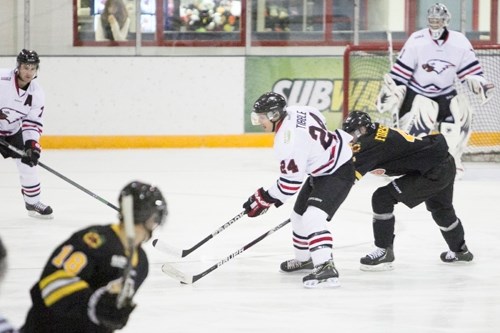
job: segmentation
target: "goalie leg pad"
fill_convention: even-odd
[[[425,136],[431,133],[436,127],[439,108],[436,102],[422,95],[416,95],[413,101],[411,110],[399,119],[399,128],[404,131],[414,136],[419,137]]]
[[[472,110],[466,96],[459,94],[450,101],[450,111],[453,117],[454,123],[442,122],[439,127],[441,132],[445,138],[449,147],[450,154],[454,157],[457,169],[463,171],[463,167],[461,162],[461,158],[471,134]]]

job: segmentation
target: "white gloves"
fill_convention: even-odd
[[[377,98],[377,110],[381,113],[390,112],[394,113],[399,111],[399,109],[403,102],[406,92],[406,86],[402,85],[398,86],[390,76],[389,74],[384,74],[384,82]]]
[[[481,98],[481,105],[483,105],[490,100],[493,95],[495,86],[491,83],[488,83],[484,77],[477,75],[470,75],[464,78],[470,90]]]

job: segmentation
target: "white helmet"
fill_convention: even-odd
[[[448,25],[451,19],[451,15],[445,5],[440,3],[436,3],[429,8],[427,14],[428,26],[431,32],[433,40],[439,39]]]

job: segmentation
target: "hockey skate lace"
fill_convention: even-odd
[[[386,250],[382,248],[377,248],[376,250],[369,254],[367,255],[372,259],[374,259],[382,257],[386,252]]]
[[[30,206],[34,209],[34,210],[40,213],[44,211],[48,206],[40,202],[38,202]]]
[[[301,267],[303,263],[300,261],[295,259],[291,259],[293,260],[288,261],[287,265],[288,269],[293,269]]]
[[[451,260],[451,259],[455,259],[456,257],[456,256],[455,252],[451,251],[448,251],[445,258]]]

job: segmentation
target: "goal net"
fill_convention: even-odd
[[[376,100],[383,81],[383,75],[389,72],[392,64],[395,60],[398,50],[391,52],[386,46],[360,45],[347,47],[344,53],[344,76],[343,80],[344,98],[343,108],[344,118],[351,110],[361,110],[369,113],[373,120],[388,125],[392,125],[391,113],[380,114],[376,109]],[[472,122],[472,133],[464,154],[464,160],[485,161],[500,161],[500,45],[492,46],[475,46],[476,54],[483,68],[486,78],[495,85],[494,96],[486,104],[482,105],[479,97],[470,92],[465,83],[456,82],[457,92],[467,95],[474,112]]]

